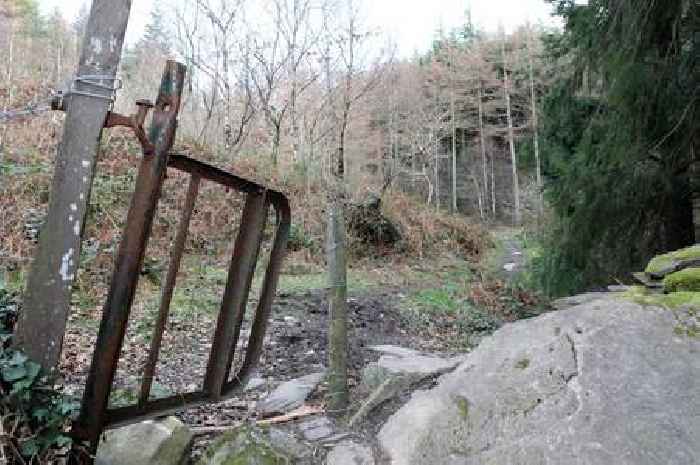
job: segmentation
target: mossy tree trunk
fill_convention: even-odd
[[[342,416],[348,404],[347,365],[348,339],[347,330],[347,280],[344,208],[344,191],[341,178],[337,177],[333,185],[329,190],[328,200],[327,253],[329,288],[329,332],[328,339],[329,361],[329,374],[328,378],[329,388],[327,400],[329,413]]]

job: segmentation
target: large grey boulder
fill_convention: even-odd
[[[187,426],[173,416],[161,421],[147,421],[112,430],[107,431],[103,440],[99,445],[95,460],[95,465],[178,465],[187,463],[193,440],[193,435]]]
[[[381,446],[393,465],[529,465],[548,464],[587,465],[691,465],[700,463],[700,339],[678,330],[679,324],[688,324],[689,317],[697,321],[697,313],[641,306],[621,299],[603,298],[570,309],[507,325],[482,342],[453,373],[443,376],[435,389],[415,393],[410,402],[389,419],[378,435]]]
[[[265,416],[281,413],[288,413],[302,406],[305,401],[321,382],[325,378],[325,373],[319,372],[285,382],[263,399],[257,405],[257,410]]]

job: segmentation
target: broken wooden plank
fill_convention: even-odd
[[[304,405],[297,409],[284,415],[274,417],[256,422],[257,425],[269,425],[285,423],[303,418],[309,416],[324,413],[324,409],[323,406],[308,405]]]

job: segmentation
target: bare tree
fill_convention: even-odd
[[[514,222],[517,226],[521,221],[521,214],[520,195],[517,160],[515,146],[515,142],[512,113],[508,63],[506,52],[505,33],[503,33],[502,42],[503,80],[503,88],[506,104],[508,131],[508,142],[510,150],[512,168],[514,207]]]
[[[533,140],[536,170],[536,180],[538,192],[538,198],[539,202],[538,209],[540,214],[542,214],[544,205],[543,196],[543,187],[540,158],[539,137],[539,125],[537,107],[537,98],[534,71],[532,29],[528,23],[527,32],[528,73],[529,75],[531,98],[531,122],[533,133]]]
[[[319,32],[313,28],[311,19],[312,5],[311,0],[270,0],[266,4],[266,16],[271,19],[271,24],[250,26],[249,35],[253,48],[250,72],[259,103],[271,135],[271,158],[274,165],[278,162],[285,120],[290,112],[292,116],[293,152],[296,160],[299,147],[299,129],[297,117],[297,103],[301,94],[318,79],[319,73],[313,66],[310,54],[318,39]],[[301,69],[308,64],[304,73]]]
[[[218,129],[224,148],[228,151],[235,150],[243,142],[256,113],[252,83],[249,68],[251,57],[250,43],[240,32],[243,21],[243,10],[245,6],[245,0],[236,0],[232,2],[213,2],[209,0],[197,0],[188,8],[177,12],[177,21],[180,52],[197,72],[205,77],[205,82],[197,88],[204,111],[203,121],[199,130],[198,138],[201,143],[206,142],[207,133],[220,107],[221,120]],[[195,78],[190,76],[190,94],[194,91],[192,83]]]

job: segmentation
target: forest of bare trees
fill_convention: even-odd
[[[419,195],[436,208],[480,217],[520,223],[523,209],[534,212],[541,204],[536,110],[547,78],[540,37],[545,32],[533,26],[493,35],[478,32],[465,16],[465,26],[458,30],[436,32],[431,52],[409,58],[398,56],[387,37],[362,25],[360,6],[349,3],[345,7],[306,0],[280,0],[252,3],[197,0],[178,4],[173,10],[157,3],[144,37],[128,48],[122,66],[123,87],[117,108],[128,108],[130,102],[146,94],[158,80],[157,61],[178,56],[191,66],[181,135],[197,144],[210,146],[224,158],[249,157],[268,164],[279,174],[299,173],[311,183],[328,176],[340,162],[353,192],[365,187],[377,189],[394,184]],[[4,39],[3,107],[43,97],[50,89],[61,89],[73,70],[82,19],[68,25],[58,12],[45,19],[31,2],[4,11]],[[19,81],[36,83],[37,93],[18,100],[15,89]],[[517,154],[525,150],[532,162],[518,168]],[[344,153],[334,162],[332,146],[341,147]],[[17,50],[37,49],[38,53],[12,53]]]

